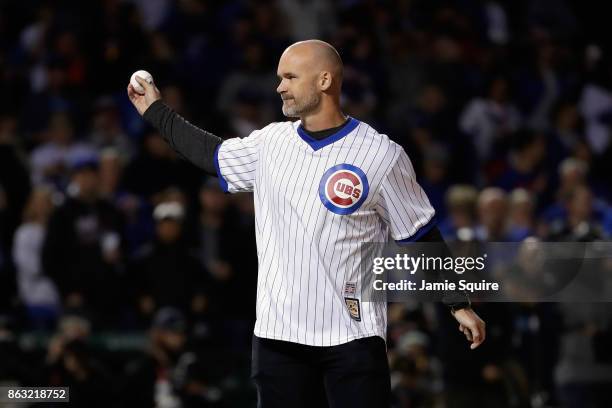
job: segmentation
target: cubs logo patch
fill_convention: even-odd
[[[325,172],[321,179],[319,186],[319,197],[326,208],[336,214],[345,215],[355,212],[364,202],[369,192],[369,186],[367,178],[364,172],[359,167],[344,163],[332,167]]]
[[[353,319],[357,321],[361,321],[360,308],[359,300],[358,299],[350,298],[345,297],[345,303],[349,312],[350,315]]]

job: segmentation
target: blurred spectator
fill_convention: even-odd
[[[76,115],[82,114],[79,95],[75,95],[74,88],[71,92],[69,81],[68,63],[58,55],[45,55],[44,68],[39,70],[40,91],[34,90],[30,95],[23,109],[23,119],[25,130],[37,133],[43,131],[46,124],[51,123],[53,127],[58,127],[52,132],[71,132],[73,129],[65,130],[68,125],[61,123],[67,119],[53,119],[59,114],[70,112]],[[62,146],[67,143],[65,136],[56,134],[47,136],[48,140]]]
[[[124,172],[125,156],[122,156],[115,148],[106,148],[100,152],[99,159],[99,172],[100,196],[110,202],[114,203],[119,199],[122,192],[120,183]]]
[[[100,189],[98,171],[98,162],[94,160],[85,160],[74,164],[72,168],[72,181],[68,189],[69,195],[65,202],[51,216],[43,248],[42,263],[44,271],[54,280],[67,307],[80,309],[84,308],[95,316],[95,324],[107,325],[114,323],[121,305],[121,277],[123,265],[123,220],[119,212],[108,202],[100,198]],[[107,295],[113,292],[114,298]]]
[[[522,188],[517,188],[511,192],[509,202],[510,200],[508,235],[508,240],[510,241],[519,242],[534,234],[535,230],[534,219],[535,204],[533,194]]]
[[[587,186],[581,185],[567,193],[563,200],[565,205],[566,218],[558,221],[552,224],[549,238],[558,241],[576,241],[587,242],[602,239],[606,236],[601,223],[595,219],[593,197],[591,190]]]
[[[187,338],[187,323],[182,313],[176,309],[167,307],[159,310],[155,315],[149,331],[149,344],[144,356],[128,363],[125,377],[120,394],[122,397],[121,406],[128,407],[180,407],[179,397],[173,383],[173,377],[175,368],[179,359],[185,350]]]
[[[15,242],[13,246],[13,257],[17,271],[17,280],[20,297],[26,309],[31,327],[35,329],[49,329],[53,328],[61,307],[61,301],[53,281],[47,276],[42,268],[41,262],[42,248],[46,232],[48,220],[54,208],[53,201],[53,190],[41,186],[34,189],[25,208],[23,219],[24,223],[18,228],[15,234]]]
[[[585,120],[585,127],[586,137],[590,148],[596,155],[600,155],[605,152],[610,143],[610,121],[612,118],[612,93],[609,88],[609,78],[606,77],[610,75],[607,71],[598,83],[589,83],[584,86],[579,104],[580,111]],[[606,67],[602,67],[602,71],[610,68]]]
[[[550,114],[556,103],[557,99],[565,89],[563,79],[558,71],[560,49],[550,42],[545,42],[535,46],[535,56],[530,63],[526,70],[520,78],[520,84],[519,97],[523,110],[526,114],[526,124],[531,128],[538,131],[543,131],[550,127],[549,119]]]
[[[253,212],[246,208],[253,198],[248,194],[242,199],[236,196],[232,201],[219,189],[218,180],[210,178],[205,183],[200,191],[199,238],[199,252],[201,261],[210,274],[214,285],[212,311],[216,316],[221,317],[225,320],[238,319],[250,319],[254,317],[251,307],[256,278],[256,272],[253,267],[253,262],[256,258],[254,239]],[[238,236],[243,237],[237,241]]]
[[[430,133],[428,140],[417,139],[416,143],[423,149],[428,141],[432,139],[446,142],[451,140],[452,136],[456,134],[456,129],[451,120],[450,114],[447,103],[447,97],[442,88],[436,84],[429,84],[424,86],[419,95],[416,108],[410,112],[409,119],[409,123],[410,127],[424,129]]]
[[[580,160],[573,158],[566,158],[559,166],[559,174],[560,184],[556,196],[556,201],[545,209],[541,215],[541,221],[538,228],[540,236],[549,236],[554,231],[559,231],[566,222],[568,218],[568,199],[580,188],[588,185],[588,175],[589,169],[587,164]],[[588,211],[592,213],[592,220],[600,226],[600,232],[605,236],[610,236],[612,233],[612,210],[609,204],[602,199],[595,196],[595,191],[589,187],[589,195],[593,197],[588,201],[593,203]]]
[[[560,163],[558,167],[558,173],[559,185],[556,194],[556,201],[543,211],[542,217],[547,223],[565,217],[564,199],[577,187],[583,185],[587,182],[587,177],[589,169],[588,165],[584,161],[574,158],[567,158]]]
[[[153,215],[156,222],[156,235],[154,241],[139,254],[133,267],[131,280],[138,298],[139,313],[145,317],[151,314],[157,307],[170,306],[180,309],[183,313],[190,313],[193,307],[201,303],[199,299],[205,297],[205,275],[198,261],[191,253],[186,244],[183,233],[183,225],[185,214],[184,206],[176,202],[163,202],[155,208]]]
[[[448,214],[447,218],[441,222],[440,229],[445,238],[459,238],[460,240],[469,241],[474,239],[474,229],[476,226],[476,205],[478,198],[478,192],[474,187],[467,185],[454,185],[446,192],[445,203],[447,208]]]
[[[265,123],[269,123],[275,114],[271,112],[271,104],[279,99],[275,92],[278,83],[274,69],[270,69],[264,62],[264,57],[265,50],[262,45],[252,42],[245,46],[242,66],[238,69],[228,74],[220,88],[216,106],[220,111],[225,113],[231,118],[234,111],[232,107],[238,100],[240,95],[249,95],[250,98],[256,98],[260,101],[258,109],[269,112],[260,119]],[[245,137],[249,134],[238,134],[237,136]]]
[[[476,230],[476,236],[480,241],[499,242],[503,242],[507,240],[507,221],[508,205],[506,193],[501,189],[494,187],[483,189],[478,198],[478,216],[479,224]]]
[[[110,402],[113,398],[112,378],[107,368],[98,360],[93,356],[87,344],[78,340],[74,340],[65,344],[60,359],[52,369],[50,385],[55,386],[64,386],[69,387],[71,404],[78,406],[105,407],[109,406]]]
[[[530,131],[518,131],[512,138],[512,145],[509,153],[502,168],[497,175],[491,174],[492,182],[506,191],[510,191],[515,188],[522,187],[534,193],[543,193],[547,185],[547,177],[544,172],[543,163],[544,156],[546,149],[545,139],[541,134]]]
[[[51,340],[47,357],[46,364],[47,385],[69,387],[71,404],[78,406],[107,407],[114,396],[110,372],[96,356],[88,342],[90,331],[90,326],[88,321],[81,317],[75,316],[67,316],[61,319],[58,332]]]
[[[138,7],[142,20],[143,27],[148,31],[153,31],[159,29],[165,22],[172,10],[172,1],[168,0],[133,0]]]
[[[232,118],[230,121],[230,126],[233,133],[242,137],[247,136],[253,131],[265,126],[265,118],[261,105],[265,102],[260,95],[251,94],[246,90],[240,92],[236,97],[232,111]]]
[[[95,151],[91,146],[74,140],[74,128],[69,116],[65,113],[56,113],[52,117],[49,123],[49,129],[46,136],[46,142],[42,144],[32,151],[31,157],[32,175],[32,180],[34,184],[39,184],[44,182],[53,184],[62,189],[66,187],[67,169],[74,163],[91,157],[95,155]]]
[[[224,250],[230,247],[234,236],[230,231],[227,214],[229,205],[228,198],[219,188],[217,180],[213,179],[209,179],[200,189],[199,200],[201,209],[199,216],[199,248],[200,258],[203,264],[216,279],[223,280],[229,279],[234,273],[231,266],[229,253],[225,253]]]
[[[430,347],[429,340],[426,334],[417,330],[406,332],[400,339],[396,346],[397,357],[393,363],[392,372],[392,390],[395,401],[394,406],[399,408],[410,407],[426,407],[435,406],[441,402],[442,382],[442,368],[439,362],[433,357],[428,349]]]
[[[469,102],[462,114],[459,122],[461,130],[471,136],[479,159],[484,162],[493,158],[497,144],[505,142],[509,135],[521,126],[521,117],[517,108],[513,105],[509,95],[510,87],[508,80],[502,77],[496,77],[490,83],[485,98],[477,98]]]
[[[305,40],[315,38],[322,38],[328,35],[334,27],[336,14],[333,9],[334,3],[328,0],[316,0],[307,2],[299,0],[280,0],[279,5],[288,21],[287,25],[291,31],[291,37],[297,40]]]
[[[95,111],[92,118],[92,130],[89,136],[89,140],[92,146],[98,149],[111,148],[115,149],[119,154],[125,158],[131,158],[134,152],[133,144],[128,138],[123,129],[120,120],[116,104],[111,97],[100,97],[94,107]]]
[[[562,160],[570,156],[586,161],[590,159],[590,151],[582,133],[582,122],[578,108],[574,103],[564,102],[560,102],[554,111],[552,128],[548,136],[547,150],[548,162],[549,162],[548,169],[550,173],[555,173]]]
[[[500,1],[491,0],[493,1],[485,1],[483,7],[486,18],[486,31],[488,39],[491,43],[499,45],[506,45],[510,39],[509,25],[507,14]]]
[[[76,314],[66,314],[59,320],[57,329],[50,339],[45,361],[48,365],[52,366],[61,360],[66,344],[74,341],[85,342],[89,341],[92,329],[90,321],[82,315]]]
[[[220,407],[226,406],[223,401],[224,396],[222,391],[219,387],[215,386],[210,383],[211,371],[208,362],[202,359],[194,352],[187,352],[182,355],[177,364],[175,371],[175,378],[174,382],[180,399],[182,408],[196,408],[201,407],[205,408]]]

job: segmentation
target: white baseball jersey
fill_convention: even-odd
[[[394,240],[413,240],[433,226],[434,211],[421,187],[416,183],[414,170],[403,148],[365,123],[352,118],[338,132],[319,141],[312,139],[300,126],[300,121],[273,123],[244,137],[226,140],[216,149],[215,160],[221,186],[227,192],[254,192],[257,249],[259,262],[255,336],[317,346],[337,345],[359,338],[377,335],[386,340],[386,304],[382,302],[362,302],[360,298],[360,280],[361,242],[385,242],[390,234]]]

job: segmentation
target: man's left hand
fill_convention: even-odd
[[[459,323],[459,331],[465,334],[466,338],[471,342],[470,348],[473,350],[479,346],[484,342],[486,334],[485,327],[485,322],[477,315],[473,309],[469,308],[463,308],[453,312],[453,315]]]

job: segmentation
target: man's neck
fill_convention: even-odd
[[[338,132],[346,126],[349,121],[348,117],[341,125],[335,127],[322,130],[318,131],[310,131],[306,129],[301,125],[300,126],[301,130],[307,134],[311,139],[322,140]]]
[[[336,110],[332,110],[327,112],[321,111],[301,117],[301,126],[309,132],[316,132],[340,126],[347,121],[347,117],[338,109]]]

